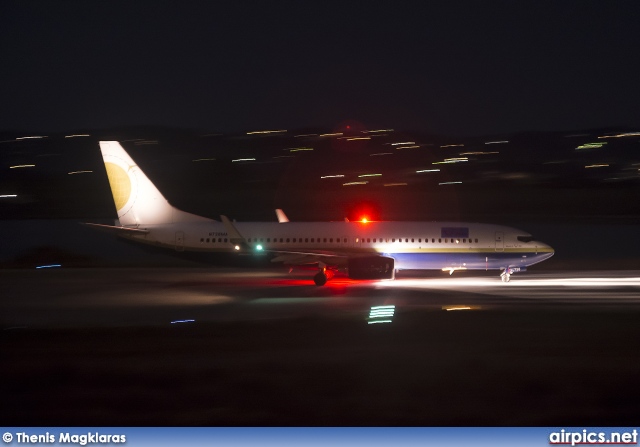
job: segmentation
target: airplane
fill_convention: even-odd
[[[134,241],[179,251],[269,253],[275,255],[272,261],[292,265],[314,265],[319,269],[312,279],[317,286],[325,285],[338,271],[345,271],[351,279],[393,280],[399,270],[441,270],[450,274],[462,270],[500,270],[502,282],[509,282],[513,273],[525,271],[528,267],[548,259],[554,255],[553,247],[535,240],[529,233],[510,227],[490,224],[449,222],[356,221],[320,222],[290,222],[282,210],[276,210],[278,222],[233,222],[222,214],[219,221],[179,210],[171,205],[124,149],[118,141],[100,141],[99,143],[118,218],[113,225],[86,223],[93,227],[105,230]]]

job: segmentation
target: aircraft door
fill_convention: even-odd
[[[495,235],[495,251],[498,252],[503,252],[504,250],[504,241],[503,232],[496,232]]]
[[[175,250],[178,251],[184,251],[184,232],[180,231],[179,231],[175,233]]]

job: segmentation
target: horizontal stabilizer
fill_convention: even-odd
[[[132,228],[117,226],[99,224],[91,223],[81,223],[83,224],[99,230],[119,234],[144,235],[149,233],[149,230],[144,230]]]

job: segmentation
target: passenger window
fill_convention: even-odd
[[[311,243],[314,243],[314,238],[311,238]]]
[[[204,242],[204,238],[201,238],[200,241],[201,243]]]
[[[227,238],[224,238],[224,242],[226,243],[227,242]]]
[[[330,238],[329,241],[331,244],[333,242],[333,238]]]
[[[371,239],[369,238],[367,238],[367,243],[370,243],[371,241]]]
[[[294,243],[298,240],[296,238],[293,238],[292,242]]]
[[[267,238],[267,242],[270,242],[272,240],[269,238]],[[225,241],[226,243],[226,238]]]
[[[478,241],[477,237],[475,240],[476,244]]]
[[[359,243],[359,238],[355,238],[355,243]]]
[[[210,241],[209,237],[208,239],[207,237],[206,242],[209,243]]]
[[[411,240],[412,244],[414,241],[413,237]]]
[[[463,238],[463,243],[466,243],[466,238]]]
[[[420,239],[419,237],[418,242],[421,243],[421,238]]]
[[[309,241],[309,239],[307,238],[305,238],[305,243],[308,243]]]
[[[290,242],[290,238],[287,238],[286,241],[288,244]]]
[[[440,244],[442,242],[441,238],[439,238],[438,241]]]
[[[327,238],[324,238],[323,241],[325,244],[327,242]]]
[[[222,238],[218,238],[218,241],[219,243],[222,242]]]

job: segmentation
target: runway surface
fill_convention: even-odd
[[[419,310],[444,310],[454,308],[461,310],[501,309],[524,310],[534,307],[585,306],[640,306],[640,271],[589,271],[515,274],[509,283],[502,283],[496,274],[455,273],[451,276],[437,272],[429,276],[417,277],[403,271],[395,281],[354,281],[337,276],[324,287],[316,287],[310,279],[312,271],[288,273],[284,270],[168,269],[73,269],[51,268],[36,270],[0,270],[3,292],[0,297],[0,325],[3,329],[35,327],[163,325],[182,320],[197,322],[291,318],[305,316],[328,317],[361,316],[366,319],[372,306],[395,306],[396,315]]]
[[[457,425],[632,426],[640,410],[640,271],[529,272],[513,275],[510,283],[504,285],[496,274],[445,274],[438,272],[420,277],[403,274],[397,280],[356,282],[336,277],[323,288],[311,284],[311,271],[200,269],[53,269],[0,271],[0,378],[3,400],[0,419],[14,426],[293,425],[412,425],[453,426]]]

